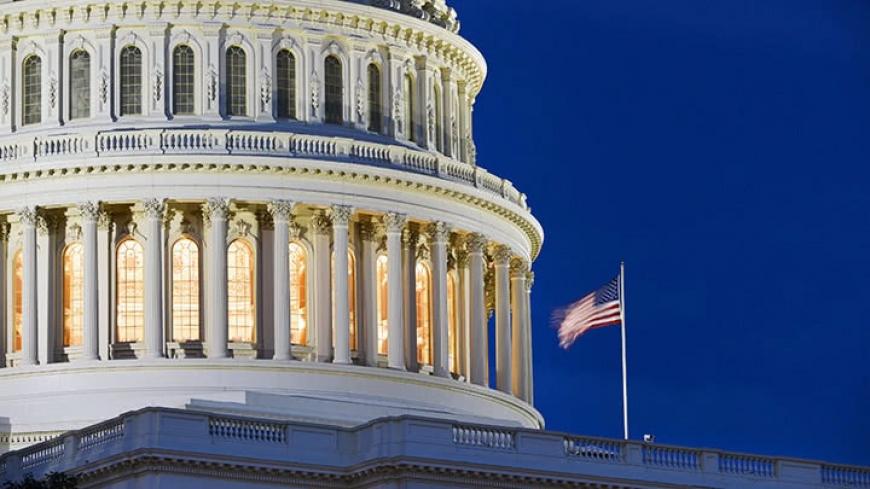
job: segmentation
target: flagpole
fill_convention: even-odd
[[[623,406],[624,440],[629,440],[628,407],[627,368],[626,339],[625,299],[625,289],[624,285],[625,279],[625,271],[624,262],[620,262],[620,271],[619,288],[621,336],[622,358]]]

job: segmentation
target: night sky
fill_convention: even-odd
[[[620,329],[611,328],[584,335],[568,353],[560,350],[548,320],[551,312],[609,281],[625,259],[632,437],[655,433],[658,442],[870,465],[870,133],[870,0],[452,0],[463,23],[462,34],[484,52],[490,74],[475,110],[479,164],[512,181],[525,193],[546,234],[543,252],[534,267],[537,276],[533,296],[536,403],[551,430],[621,438]]]

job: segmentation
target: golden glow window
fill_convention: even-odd
[[[291,325],[291,337],[294,344],[307,345],[309,340],[308,335],[308,272],[307,253],[304,247],[298,243],[291,243],[289,249],[290,279],[290,303]]]
[[[388,354],[388,276],[387,272],[388,264],[386,255],[380,255],[377,260],[376,267],[377,295],[377,322],[378,344],[378,353],[384,355]]]
[[[144,248],[135,240],[129,239],[122,242],[118,247],[116,256],[117,262],[117,273],[116,286],[117,294],[116,317],[117,342],[142,342],[144,337]]]
[[[82,344],[84,309],[84,267],[83,246],[79,243],[73,243],[66,248],[63,255],[63,346],[78,346]]]
[[[418,261],[416,265],[416,283],[415,287],[416,295],[416,318],[417,322],[416,331],[416,337],[417,359],[418,363],[425,365],[432,365],[432,359],[431,294],[431,275],[427,266],[423,263]]]
[[[228,293],[228,319],[229,341],[255,343],[255,326],[254,255],[252,247],[246,241],[237,239],[230,244],[227,255],[228,263],[227,275],[228,279],[227,289]]]
[[[354,255],[349,252],[348,255],[348,299],[349,313],[350,335],[350,346],[351,350],[358,350],[357,320],[356,311],[356,291],[355,260]]]
[[[196,341],[200,340],[200,277],[199,248],[195,241],[188,238],[182,238],[174,243],[171,253],[172,259],[172,331],[173,341],[178,342]]]
[[[17,251],[13,258],[13,281],[12,285],[13,297],[13,322],[12,326],[13,330],[13,335],[12,352],[18,352],[22,350],[22,332],[23,310],[23,256],[21,251]]]
[[[454,274],[450,273],[447,278],[447,305],[449,346],[448,355],[448,361],[450,372],[458,373],[458,359],[459,343],[457,322],[458,318],[457,289],[456,278]]]

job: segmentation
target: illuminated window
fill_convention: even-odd
[[[381,75],[379,67],[374,64],[370,64],[368,68],[368,93],[369,115],[369,121],[368,130],[374,132],[378,133],[382,132],[382,124],[381,89]]]
[[[343,124],[343,80],[342,65],[340,60],[334,56],[328,56],[325,60],[324,64],[325,76],[325,122],[332,124]]]
[[[226,50],[226,75],[225,82],[226,86],[227,108],[227,114],[230,116],[243,116],[247,115],[247,92],[246,53],[241,47],[233,46]]]
[[[353,254],[349,251],[348,256],[348,301],[349,313],[350,335],[350,346],[351,350],[357,350],[358,346],[356,304],[356,287],[355,264],[355,259]]]
[[[404,80],[404,87],[405,105],[404,109],[405,125],[406,138],[411,141],[415,141],[415,123],[414,104],[413,81],[412,77],[409,75],[405,75]]]
[[[22,332],[23,310],[23,256],[21,251],[17,251],[13,258],[13,281],[12,285],[13,289],[13,337],[12,352],[18,352],[22,350]]]
[[[278,52],[276,62],[277,100],[276,98],[278,118],[287,119],[296,119],[296,61],[294,55],[290,51],[285,49]]]
[[[42,62],[40,57],[33,55],[26,58],[23,64],[22,108],[24,125],[33,124],[37,124],[41,122],[42,84],[41,73]]]
[[[255,328],[254,255],[252,248],[246,241],[237,239],[230,244],[227,255],[228,263],[227,267],[228,285],[228,318],[229,340],[233,342],[244,342],[251,343],[255,342]]]
[[[174,243],[171,253],[172,259],[171,265],[172,283],[172,331],[173,341],[178,342],[196,341],[200,340],[200,295],[199,246],[192,240],[186,237],[180,239]]]
[[[123,48],[120,54],[120,115],[137,115],[142,113],[142,55],[140,50],[134,46],[128,46]]]
[[[432,365],[432,330],[431,319],[432,315],[431,302],[431,275],[427,266],[418,260],[416,267],[416,316],[417,324],[416,328],[417,346],[417,362],[423,365]]]
[[[377,291],[377,315],[378,353],[384,355],[388,354],[388,336],[389,332],[388,325],[388,275],[387,273],[388,263],[386,255],[380,255],[377,260],[376,269]]]
[[[449,347],[448,353],[449,365],[450,372],[458,373],[458,355],[459,349],[458,326],[458,318],[457,287],[455,274],[449,273],[447,281],[447,303]]]
[[[131,239],[127,239],[118,246],[116,258],[117,262],[117,295],[116,318],[117,342],[142,342],[144,337],[144,251],[142,245]]]
[[[192,48],[185,45],[178,45],[173,52],[173,83],[172,87],[173,99],[173,114],[178,115],[189,115],[194,113],[195,109],[195,56]]]
[[[88,52],[80,49],[73,52],[70,56],[70,119],[90,118],[90,56]]]
[[[435,138],[436,148],[439,152],[443,151],[442,106],[441,87],[435,84],[434,91],[434,95],[435,99],[434,103],[435,119]]]
[[[82,342],[84,311],[84,267],[83,246],[79,243],[74,243],[66,248],[63,255],[63,346],[80,346]]]
[[[307,301],[308,293],[308,272],[307,253],[304,247],[298,243],[291,243],[289,250],[290,280],[291,337],[294,344],[307,345],[309,341],[308,334],[308,305]]]

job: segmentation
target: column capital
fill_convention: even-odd
[[[383,216],[383,223],[387,233],[395,233],[397,234],[402,232],[407,222],[407,217],[406,215],[394,212],[389,212]]]
[[[331,222],[325,211],[317,210],[311,220],[311,227],[314,234],[327,234],[330,232]]]
[[[91,201],[87,201],[79,204],[78,206],[79,212],[83,220],[92,221],[96,221],[100,218],[101,212],[101,207],[99,202]]]
[[[469,255],[468,251],[460,249],[455,252],[456,260],[456,264],[457,268],[462,269],[469,267]]]
[[[479,233],[473,233],[467,236],[466,243],[466,247],[469,253],[482,253],[486,247],[488,243],[487,238],[483,235]]]
[[[529,270],[526,274],[526,281],[527,287],[530,291],[533,286],[535,281],[535,273]]]
[[[433,243],[445,244],[449,239],[452,229],[447,223],[440,221],[431,223],[427,228],[427,231]]]
[[[10,228],[9,229],[9,224],[6,222],[0,222],[0,242],[4,242],[8,241]]]
[[[39,215],[38,208],[34,206],[28,206],[20,209],[16,211],[16,215],[18,216],[19,220],[23,225],[30,226],[36,226],[39,219]]]
[[[514,279],[525,279],[529,273],[529,265],[527,261],[518,257],[514,257],[510,262],[511,272],[511,277]]]
[[[143,206],[145,215],[150,219],[162,219],[164,215],[166,208],[166,203],[165,199],[148,199],[143,202]]]
[[[37,229],[40,235],[45,236],[50,234],[56,230],[58,223],[57,218],[52,215],[47,215],[41,214],[37,216],[36,223]]]
[[[330,212],[330,217],[331,217],[333,226],[347,227],[349,223],[354,211],[353,207],[345,205],[340,205],[336,204],[331,207]]]
[[[106,230],[110,229],[112,223],[112,219],[110,214],[104,211],[101,211],[97,219],[97,225],[98,229]]]
[[[267,211],[271,216],[274,221],[289,221],[292,216],[293,206],[294,208],[294,202],[286,200],[272,200],[267,207]]]
[[[300,239],[302,235],[302,229],[292,218],[289,222],[288,227],[289,241],[295,241]]]
[[[376,227],[371,221],[363,221],[359,223],[359,227],[360,237],[362,241],[367,241],[374,242],[376,237],[377,231]]]
[[[229,214],[229,200],[221,197],[216,197],[214,198],[208,198],[204,206],[204,209],[210,219],[226,219]]]
[[[403,229],[402,234],[402,241],[403,245],[409,248],[415,248],[419,245],[420,239],[420,235],[416,228],[415,230],[410,226],[408,226]]]
[[[492,250],[492,254],[493,260],[495,265],[501,267],[509,267],[511,264],[511,259],[513,256],[511,250],[508,246],[504,245],[495,245]]]

